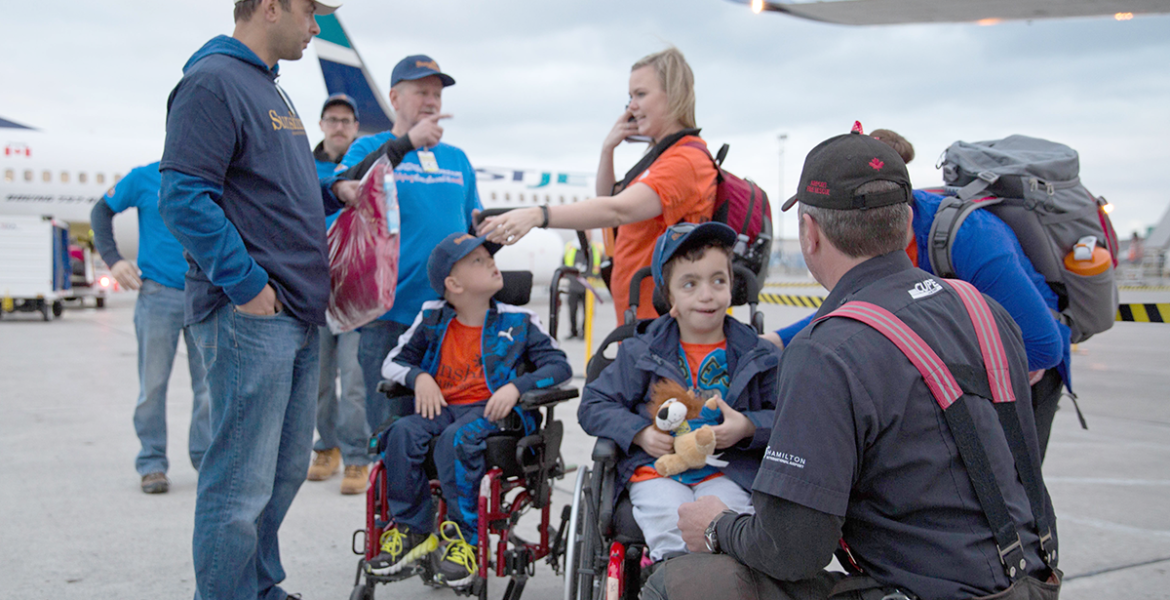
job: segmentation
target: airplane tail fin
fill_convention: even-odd
[[[382,94],[336,15],[316,16],[320,31],[314,45],[321,67],[328,94],[345,93],[355,100],[358,108],[361,134],[369,134],[390,130],[393,125],[393,111]]]
[[[0,117],[0,128],[23,129],[33,130],[34,128],[17,123]]]

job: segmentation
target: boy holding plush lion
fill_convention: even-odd
[[[636,335],[622,343],[614,363],[585,388],[577,417],[587,434],[613,439],[626,454],[619,462],[614,501],[628,486],[634,516],[648,544],[651,560],[658,561],[687,552],[677,525],[679,505],[712,494],[736,512],[751,512],[750,490],[772,428],[780,356],[772,345],[758,337],[753,329],[727,315],[732,289],[731,249],[737,237],[733,229],[721,223],[709,222],[697,225],[684,222],[671,227],[657,240],[652,261],[653,280],[671,306],[669,314],[638,326]]]

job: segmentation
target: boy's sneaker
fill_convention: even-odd
[[[457,523],[450,521],[444,521],[440,527],[440,534],[446,543],[432,555],[436,582],[454,588],[460,588],[470,585],[478,575],[478,571],[476,559],[476,547],[465,541]]]
[[[367,563],[367,571],[377,575],[388,575],[398,573],[412,563],[435,551],[438,546],[438,540],[433,534],[421,533],[411,533],[406,526],[398,526],[384,532],[381,537],[381,552]]]

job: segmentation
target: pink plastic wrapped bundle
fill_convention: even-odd
[[[329,327],[335,333],[349,331],[375,320],[393,306],[397,278],[399,253],[398,207],[393,172],[387,158],[383,155],[360,181],[359,200],[354,206],[344,208],[327,234],[330,261],[331,291],[326,317]]]

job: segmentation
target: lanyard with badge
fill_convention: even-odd
[[[435,155],[431,150],[419,149],[417,153],[419,159],[420,165],[424,172],[431,173],[439,172],[439,169]]]

